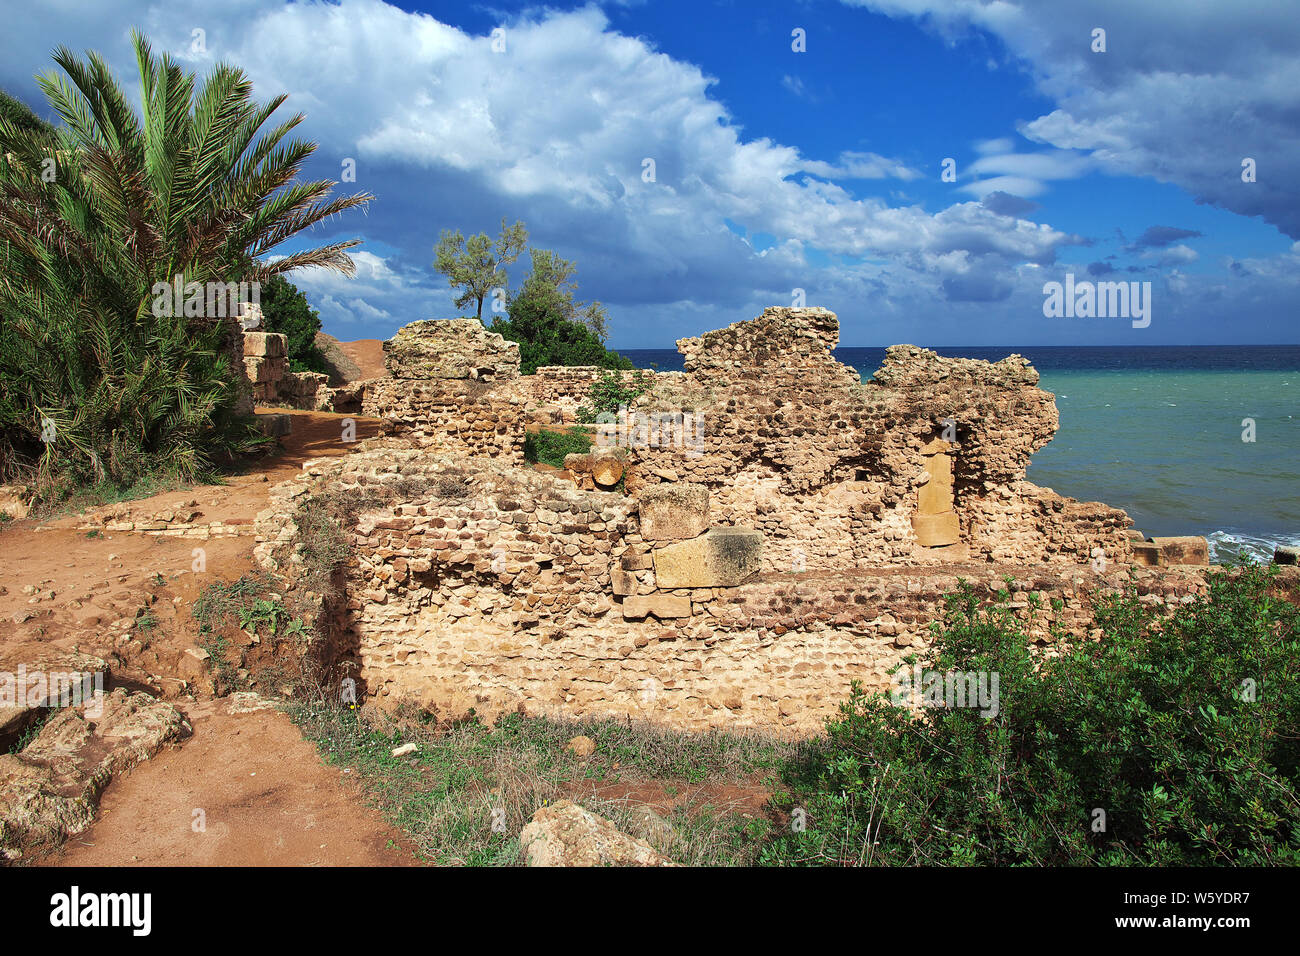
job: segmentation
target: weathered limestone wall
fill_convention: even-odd
[[[689,411],[704,424],[688,443],[633,444],[624,455],[573,456],[573,478],[521,468],[525,418],[540,405],[560,406],[586,393],[588,369],[519,378],[517,351],[473,322],[432,320],[404,328],[388,346],[392,378],[365,382],[354,397],[364,413],[385,419],[387,432],[273,490],[273,507],[257,517],[257,556],[264,566],[292,577],[302,557],[295,518],[298,509],[352,501],[354,511],[337,515],[352,548],[339,602],[323,609],[332,663],[350,662],[368,699],[384,707],[408,698],[446,717],[524,710],[559,715],[634,716],[692,729],[723,725],[816,733],[857,678],[869,689],[886,689],[888,671],[928,636],[960,578],[991,596],[1012,576],[1008,605],[1029,622],[1034,641],[1087,636],[1092,600],[1135,581],[1144,600],[1169,605],[1205,588],[1199,569],[1133,566],[1172,562],[1196,549],[1182,541],[1138,543],[1122,510],[1062,497],[1025,479],[1030,456],[1052,438],[1058,422],[1053,397],[1037,387],[1038,375],[1019,355],[994,363],[945,358],[912,346],[894,346],[870,383],[832,358],[839,323],[824,309],[770,309],[757,319],[681,342],[687,373],[659,376],[644,408]],[[593,489],[622,479],[627,494]]]
[[[407,437],[432,451],[500,457],[501,461],[520,466],[524,464],[525,406],[519,397],[507,389],[470,379],[432,379],[424,381],[397,379],[377,379],[366,382],[360,414],[385,419],[385,434]]]
[[[529,416],[557,424],[572,424],[576,422],[578,407],[589,404],[589,389],[607,370],[594,366],[541,366],[531,375],[521,375],[515,385],[530,411],[535,412]],[[631,382],[637,374],[637,370],[614,370],[625,385]]]
[[[389,444],[331,461],[274,490],[277,505],[258,517],[258,556],[269,568],[292,571],[293,511],[324,491],[362,500],[370,489],[401,485],[405,493],[360,512],[347,530],[355,556],[346,573],[346,600],[334,645],[352,649],[364,692],[382,707],[408,698],[446,717],[514,711],[569,715],[631,716],[693,729],[724,725],[816,733],[856,678],[875,690],[887,688],[887,671],[928,638],[928,628],[961,576],[989,595],[1012,573],[1011,608],[1026,618],[1031,590],[1043,600],[1031,631],[1043,644],[1051,641],[1050,623],[1080,634],[1088,618],[1090,589],[1115,590],[1126,582],[1128,569],[963,563],[943,568],[846,569],[798,574],[764,574],[742,569],[729,586],[665,588],[665,574],[697,574],[707,543],[722,532],[749,541],[750,531],[719,528],[697,490],[670,485],[634,500],[614,493],[582,492],[562,480],[490,460],[433,456],[423,449],[396,448]],[[1174,602],[1204,586],[1196,571],[1139,569],[1140,583],[1152,601]],[[704,561],[705,573],[725,577],[729,570]]]
[[[248,378],[252,384],[252,398],[255,403],[266,404],[279,401],[281,383],[287,373],[287,337],[283,333],[243,332],[243,364]]]
[[[691,395],[696,416],[703,422],[704,441],[697,448],[666,445],[634,449],[628,488],[634,492],[643,483],[687,481],[707,485],[722,523],[754,527],[765,532],[764,569],[772,571],[905,564],[933,564],[976,557],[1026,561],[1077,560],[1098,548],[1111,563],[1130,559],[1126,515],[1101,504],[1077,504],[1024,481],[1031,455],[1054,435],[1059,420],[1052,395],[1037,388],[1038,375],[1023,357],[1011,356],[998,363],[946,358],[913,346],[893,346],[871,382],[862,385],[855,371],[835,361],[830,352],[838,340],[838,321],[829,310],[772,308],[754,320],[679,342],[691,384],[674,386]]]
[[[384,343],[386,368],[395,379],[473,379],[486,382],[511,380],[519,376],[519,349],[517,344],[487,330],[477,318],[419,320],[402,327],[394,337]]]
[[[386,434],[405,437],[435,452],[498,457],[508,464],[523,465],[525,399],[516,386],[519,366],[518,345],[487,331],[477,319],[422,320],[403,327],[393,338],[385,342],[386,364],[392,377],[364,382],[358,392],[361,414],[385,419]],[[331,394],[334,409],[340,409],[339,395]]]

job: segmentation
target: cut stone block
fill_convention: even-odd
[[[689,483],[669,483],[650,486],[638,495],[641,536],[649,541],[678,541],[697,537],[707,530],[709,518],[709,494],[706,486]]]
[[[759,569],[764,534],[758,531],[742,528],[714,528],[699,537],[660,548],[654,552],[654,566],[657,586],[663,589],[737,586]]]
[[[934,515],[952,512],[954,503],[952,466],[950,458],[944,454],[938,454],[926,459],[925,468],[930,480],[918,489],[918,510],[920,514]]]
[[[1160,547],[1150,542],[1133,542],[1132,548],[1134,565],[1154,567],[1160,565]]]
[[[292,418],[286,414],[267,413],[256,415],[256,425],[266,435],[270,437],[280,437],[290,434],[292,429]]]
[[[936,547],[958,543],[960,535],[959,521],[955,511],[942,514],[914,514],[912,521],[917,543],[924,547]]]
[[[689,597],[664,594],[649,594],[651,595],[629,596],[623,600],[623,613],[625,619],[641,619],[651,614],[659,619],[688,618],[691,614],[691,603]]]
[[[1171,537],[1153,537],[1149,540],[1160,549],[1161,565],[1209,565],[1208,541],[1202,536],[1173,536]]]
[[[651,554],[647,553],[645,554],[625,554],[621,556],[620,563],[622,568],[627,571],[644,570],[650,569],[653,565],[653,558]]]
[[[633,594],[637,587],[637,581],[634,574],[619,567],[613,567],[611,571],[611,580],[613,593],[620,596]]]
[[[253,357],[280,358],[287,356],[287,335],[280,333],[256,332],[243,332],[243,351],[245,356]]]

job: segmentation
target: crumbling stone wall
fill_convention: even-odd
[[[826,309],[770,308],[760,318],[678,342],[692,387],[674,386],[693,395],[696,416],[703,421],[704,440],[699,447],[658,446],[633,449],[628,490],[652,483],[686,481],[706,485],[723,524],[751,526],[767,535],[763,568],[773,571],[949,562],[976,557],[1035,561],[1076,560],[1098,548],[1106,561],[1125,562],[1130,554],[1124,513],[1098,504],[1080,505],[1024,481],[1031,455],[1054,435],[1059,420],[1052,395],[1037,388],[1038,374],[1023,357],[1013,355],[997,363],[947,358],[913,346],[893,346],[869,383],[830,355],[838,339],[838,319]]]
[[[477,318],[419,320],[402,327],[394,337],[384,343],[386,369],[393,378],[409,380],[448,379],[472,379],[485,382],[511,380],[519,376],[519,345],[488,331]]]
[[[540,366],[533,375],[523,375],[517,380],[520,393],[529,408],[545,413],[540,418],[555,423],[571,424],[577,421],[577,408],[589,404],[589,389],[601,376],[611,371],[595,366]],[[613,370],[624,385],[629,384],[639,372],[635,370]]]
[[[475,319],[422,320],[405,326],[385,344],[386,365],[392,377],[365,382],[359,394],[361,414],[384,419],[386,434],[406,437],[433,451],[498,457],[508,464],[523,465],[526,400],[515,386],[519,368],[518,346],[487,330]],[[338,395],[333,396],[335,409],[339,408]]]
[[[287,336],[282,333],[243,332],[243,364],[248,378],[252,385],[252,398],[256,404],[269,404],[279,400],[281,383],[287,373]]]
[[[522,466],[524,462],[524,404],[515,394],[475,380],[436,379],[424,381],[377,379],[367,383],[362,400],[361,414],[384,419],[386,434],[407,437],[432,451],[478,455],[495,456],[510,464]]]
[[[942,615],[943,599],[964,577],[986,596],[1004,587],[1003,575],[1014,576],[1008,607],[1028,622],[1031,591],[1041,600],[1029,629],[1035,641],[1049,645],[1059,631],[1085,636],[1094,593],[1111,593],[1128,582],[1127,569],[963,562],[939,568],[896,567],[773,574],[742,566],[728,548],[755,555],[757,532],[718,526],[699,486],[661,485],[634,499],[614,493],[580,491],[558,477],[509,467],[493,459],[438,456],[385,441],[367,443],[355,454],[321,463],[273,491],[274,506],[257,517],[258,559],[275,571],[294,573],[295,512],[326,495],[363,499],[367,488],[399,485],[408,491],[359,513],[345,530],[352,549],[333,645],[352,653],[361,693],[381,707],[409,699],[445,717],[515,711],[572,716],[629,716],[691,729],[726,725],[815,734],[856,679],[884,691],[891,667],[929,639],[929,624]],[[1205,586],[1195,569],[1137,569],[1144,600],[1173,604]],[[699,579],[726,583],[692,587]]]
[[[295,519],[300,511],[342,500],[367,503],[340,517],[352,556],[342,574],[341,598],[322,608],[333,656],[351,663],[367,699],[384,707],[409,698],[447,718],[516,710],[571,716],[632,716],[682,727],[745,726],[816,733],[857,678],[869,689],[886,690],[889,671],[928,636],[961,578],[989,597],[1014,578],[1005,601],[1038,643],[1088,635],[1093,601],[1135,582],[1144,601],[1173,605],[1206,586],[1198,568],[1134,567],[1134,534],[1123,511],[1062,497],[1025,479],[1030,456],[1054,434],[1058,413],[1031,366],[1017,355],[996,363],[944,358],[912,346],[894,346],[868,384],[830,355],[839,334],[834,314],[822,309],[770,309],[757,319],[680,342],[688,371],[658,378],[646,408],[691,410],[704,424],[696,443],[634,447],[617,459],[625,492],[594,489],[618,480],[601,455],[574,456],[575,479],[521,468],[525,414],[538,395],[556,403],[581,375],[521,383],[507,343],[462,320],[416,323],[389,343],[391,378],[368,382],[356,397],[364,413],[386,419],[386,433],[343,458],[310,464],[299,478],[273,489],[273,506],[256,519],[258,561],[292,579],[305,558]],[[1183,543],[1149,543],[1141,560],[1172,561],[1188,549]]]

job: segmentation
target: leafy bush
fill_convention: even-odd
[[[616,371],[603,371],[589,389],[588,403],[579,407],[577,414],[579,422],[594,423],[600,414],[616,414],[620,407],[631,406],[636,399],[650,390],[654,381],[654,371],[637,370],[627,383]]]
[[[539,430],[536,434],[528,433],[525,437],[525,457],[528,462],[535,463],[539,462],[556,467],[563,467],[564,457],[568,454],[583,454],[588,452],[594,443],[592,436],[582,428],[572,427],[564,431]]]
[[[631,361],[613,351],[606,349],[598,336],[583,322],[565,319],[559,298],[539,295],[518,297],[510,302],[509,319],[497,319],[490,325],[491,330],[520,345],[521,370],[522,374],[534,374],[539,366],[594,366],[613,369],[632,369]]]
[[[53,57],[67,76],[50,74],[38,80],[61,126],[13,121],[14,110],[0,111],[0,404],[0,478],[32,471],[39,491],[61,483],[127,485],[143,476],[168,473],[192,480],[208,470],[220,455],[249,449],[262,440],[241,416],[238,328],[216,316],[175,315],[155,290],[180,278],[189,311],[193,287],[197,303],[218,284],[261,281],[296,268],[317,265],[351,275],[356,268],[345,252],[355,241],[310,248],[268,261],[273,250],[308,227],[369,200],[365,194],[331,199],[332,181],[300,182],[297,176],[316,144],[286,137],[303,120],[299,114],[262,131],[284,97],[258,105],[245,74],[219,64],[201,83],[167,55],[155,57],[143,36],[132,36],[140,72],[141,116],[99,55],[82,60],[60,47]]]
[[[263,331],[286,334],[289,369],[296,372],[318,372],[328,374],[330,370],[325,357],[315,343],[315,337],[322,327],[318,312],[312,309],[305,296],[296,286],[278,274],[260,285],[260,304],[263,314]]]
[[[1165,618],[1130,594],[1108,601],[1095,615],[1102,639],[1077,643],[1055,658],[1035,658],[1020,624],[1005,607],[984,605],[965,584],[950,602],[923,664],[940,671],[983,671],[1000,673],[1000,706],[992,719],[971,708],[927,708],[917,715],[855,685],[818,752],[787,769],[788,805],[805,813],[806,829],[782,834],[766,851],[767,862],[787,864],[982,865],[1114,865],[1297,864],[1300,851],[1300,611],[1270,592],[1271,571],[1253,567],[1213,576],[1209,591]]]

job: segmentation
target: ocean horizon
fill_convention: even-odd
[[[1040,373],[1040,387],[1056,395],[1061,427],[1049,444],[1034,455],[1027,478],[1078,500],[1099,501],[1124,509],[1146,535],[1203,534],[1209,541],[1214,561],[1228,561],[1239,555],[1268,560],[1277,544],[1300,545],[1300,424],[1295,417],[1300,399],[1300,345],[1149,346],[927,346],[942,355],[996,361],[1014,353],[1025,356]],[[844,346],[833,351],[837,360],[856,369],[864,382],[869,380],[884,358],[885,348]],[[681,372],[684,358],[674,349],[619,349],[638,367]]]

